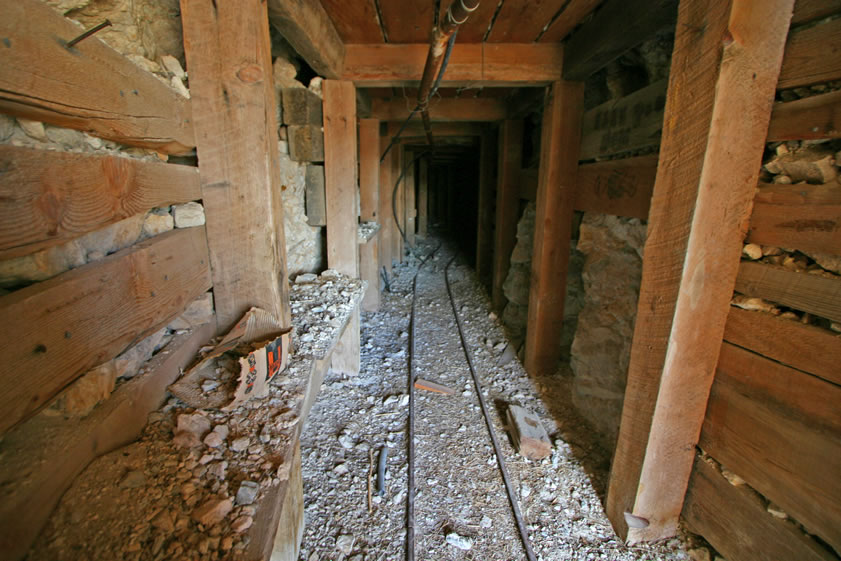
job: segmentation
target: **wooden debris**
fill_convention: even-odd
[[[415,381],[414,386],[415,388],[444,394],[449,395],[455,395],[455,390],[446,386],[422,379],[418,378]]]
[[[510,432],[515,445],[520,453],[525,457],[532,460],[539,460],[551,455],[552,446],[547,433],[540,420],[534,413],[516,405],[509,405],[507,413]]]

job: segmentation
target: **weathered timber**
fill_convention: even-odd
[[[143,70],[98,39],[86,40],[67,49],[67,41],[79,35],[82,28],[58,14],[52,7],[36,0],[1,0],[0,7],[4,17],[0,21],[0,34],[3,38],[3,63],[0,67],[0,110],[5,113],[84,131],[113,141],[175,154],[187,152],[196,144],[192,126],[190,102],[151,74]]]
[[[704,450],[803,525],[809,532],[817,535],[837,549],[841,549],[841,479],[837,476],[841,471],[841,409],[837,406],[841,398],[840,387],[724,342],[699,445]]]
[[[319,0],[298,0],[291,2],[280,0],[268,0],[268,15],[271,25],[276,28],[295,50],[318,74],[327,78],[337,78],[341,75],[345,52],[345,48],[332,21]]]
[[[841,0],[796,0],[791,25],[793,26],[798,25],[826,17],[835,13],[841,12]]]
[[[216,3],[211,0],[182,0],[181,7],[185,49],[190,76],[203,201],[206,214],[207,239],[210,251],[218,329],[225,333],[254,305],[273,314],[284,326],[290,325],[282,201],[277,143],[276,101],[272,77],[271,46],[265,3],[254,0],[238,3]]]
[[[403,193],[404,226],[406,239],[406,243],[412,248],[415,244],[416,222],[416,156],[414,152],[408,152],[406,155],[406,160],[404,164]]]
[[[306,205],[307,223],[311,226],[326,226],[325,178],[324,165],[308,164],[305,172],[306,192]]]
[[[359,148],[360,220],[378,222],[379,218],[379,171],[380,149],[380,121],[375,119],[360,119],[358,136]]]
[[[815,26],[793,31],[790,35],[786,48],[777,88],[781,89],[794,88],[841,79],[841,20],[836,19]]]
[[[841,323],[841,280],[838,279],[791,271],[780,267],[751,262],[741,262],[735,288],[737,292],[750,296],[758,297]]]
[[[455,390],[449,387],[430,381],[419,378],[415,378],[414,387],[418,389],[422,389],[428,391],[449,395],[455,395]]]
[[[653,155],[581,165],[578,170],[577,189],[575,200],[575,210],[638,218],[643,220],[647,219],[656,176],[658,157]]]
[[[775,104],[768,133],[768,141],[837,138],[841,137],[841,90],[793,101]]]
[[[383,32],[379,24],[379,19],[374,2],[348,2],[344,0],[320,0],[323,6],[342,40],[346,43],[378,43],[384,41]]]
[[[506,113],[504,105],[499,99],[487,98],[472,99],[466,98],[443,98],[431,100],[429,108],[431,121],[493,121],[505,119]],[[384,121],[404,121],[415,106],[411,104],[407,104],[405,100],[396,98],[391,100],[377,99],[372,100],[372,118]]]
[[[533,2],[529,0],[508,0],[501,3],[493,25],[488,36],[487,41],[494,43],[507,42],[535,42],[545,26],[563,5],[567,3],[566,0],[553,0],[541,2]]]
[[[426,238],[428,231],[428,206],[429,208],[428,186],[429,158],[423,158],[418,161],[417,208],[417,237]]]
[[[127,158],[58,152],[3,145],[0,149],[0,239],[0,259],[7,259],[27,254],[68,241],[87,233],[153,208],[201,199],[198,169],[187,166],[145,162]]]
[[[572,0],[564,5],[561,12],[540,37],[539,42],[557,42],[565,40],[570,32],[578,25],[604,1],[602,0]]]
[[[204,227],[171,231],[109,256],[101,261],[78,268],[43,282],[21,289],[0,298],[0,332],[4,341],[16,341],[3,347],[0,371],[0,402],[5,413],[0,420],[0,433],[35,413],[62,389],[84,372],[114,357],[131,345],[176,317],[191,302],[211,287]]]
[[[392,210],[392,195],[393,185],[391,159],[390,153],[384,161],[379,161],[390,141],[390,135],[380,136],[378,161],[379,169],[379,194],[378,198],[379,212],[379,221],[381,229],[379,236],[379,266],[381,271],[384,266],[387,273],[391,273],[392,259],[393,238],[396,232],[394,225]]]
[[[552,451],[552,445],[547,433],[540,420],[533,412],[515,405],[509,405],[507,409],[507,416],[510,434],[517,450],[526,458],[537,461],[550,456]]]
[[[776,561],[782,559],[796,559],[806,561],[834,561],[838,558],[812,538],[804,533],[791,521],[777,519],[768,513],[761,497],[745,486],[733,486],[711,465],[699,457],[695,461],[682,516],[691,531],[700,534],[721,553],[729,559],[749,559],[759,561]]]
[[[499,135],[496,206],[493,259],[492,300],[494,307],[498,312],[502,311],[507,300],[502,289],[510,267],[510,257],[516,242],[516,232],[519,209],[519,196],[518,187],[519,173],[522,163],[522,144],[524,124],[523,120],[505,120],[501,125]]]
[[[477,219],[475,270],[479,281],[490,289],[492,284],[494,238],[494,213],[497,159],[496,141],[496,133],[488,131],[481,137],[479,167],[479,185]]]

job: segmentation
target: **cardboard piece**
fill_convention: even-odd
[[[193,408],[217,408],[226,411],[232,410],[252,397],[265,397],[268,393],[270,381],[287,366],[290,346],[290,329],[284,329],[272,315],[260,308],[251,308],[243,317],[209,353],[206,357],[188,371],[176,382],[169,387],[170,392]]]

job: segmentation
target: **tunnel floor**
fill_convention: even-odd
[[[350,377],[329,372],[301,438],[305,504],[305,530],[300,559],[306,561],[333,560],[400,560],[406,558],[406,522],[409,322],[412,298],[412,281],[421,259],[414,257],[394,268],[390,292],[383,292],[379,312],[362,314],[360,374]],[[453,292],[507,468],[537,559],[547,560],[684,560],[689,558],[682,540],[674,539],[657,545],[625,546],[615,535],[601,507],[609,455],[595,441],[587,426],[573,414],[568,397],[569,376],[563,373],[540,379],[530,379],[516,357],[501,366],[511,355],[503,329],[474,273],[460,255],[449,269]],[[415,558],[419,560],[475,559],[488,561],[526,559],[479,404],[445,286],[444,269],[456,249],[445,241],[421,269],[417,281],[415,376],[453,388],[454,396],[415,389],[415,536]],[[531,462],[516,452],[504,428],[506,404],[518,404],[539,415],[553,442],[551,457]],[[383,447],[388,447],[385,495],[377,497],[377,462]],[[418,257],[430,254],[440,241],[429,237],[414,249]]]

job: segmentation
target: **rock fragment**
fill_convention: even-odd
[[[233,502],[229,499],[212,499],[207,501],[193,511],[192,518],[201,524],[207,526],[211,526],[224,520],[233,507]]]

